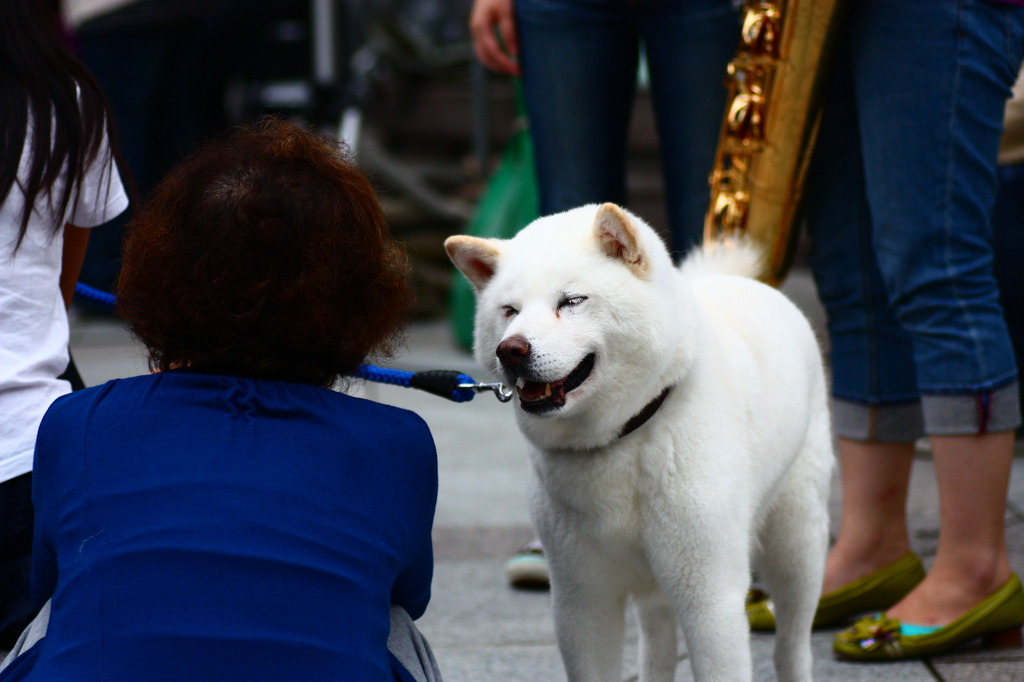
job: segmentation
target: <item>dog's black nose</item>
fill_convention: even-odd
[[[530,345],[526,338],[520,335],[515,335],[504,340],[499,344],[496,350],[496,355],[503,366],[508,369],[514,370],[520,367],[523,361],[528,355],[531,349]]]

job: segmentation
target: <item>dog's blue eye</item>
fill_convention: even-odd
[[[504,314],[506,318],[512,317],[518,313],[518,310],[511,306],[503,306]]]

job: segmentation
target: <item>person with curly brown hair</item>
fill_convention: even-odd
[[[416,414],[329,389],[366,358],[392,352],[413,300],[404,250],[391,236],[371,185],[336,146],[289,123],[272,119],[207,144],[172,171],[129,225],[118,288],[119,310],[133,334],[147,347],[153,374],[108,382],[56,401],[42,421],[36,453],[33,595],[50,606],[30,628],[0,674],[2,680],[106,679],[397,680],[428,682],[441,679],[428,646],[412,622],[427,609],[433,566],[431,532],[437,492],[437,455],[427,425]]]

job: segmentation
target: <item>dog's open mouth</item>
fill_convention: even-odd
[[[593,369],[595,362],[595,354],[591,353],[586,356],[569,375],[552,382],[538,382],[521,380],[522,384],[516,384],[521,406],[526,412],[539,413],[561,408],[565,403],[566,394],[578,387],[587,379]]]

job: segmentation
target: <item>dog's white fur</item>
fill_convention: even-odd
[[[675,269],[659,236],[638,217],[612,204],[586,206],[534,221],[510,241],[454,236],[445,241],[447,253],[476,289],[475,356],[480,363],[513,382],[517,374],[544,383],[564,378],[591,352],[595,367],[583,383],[564,395],[564,405],[536,415],[517,402],[516,419],[530,444],[537,484],[532,501],[532,517],[549,560],[558,643],[570,681],[619,681],[627,597],[636,603],[641,637],[641,681],[671,682],[676,664],[676,617],[682,627],[697,680],[749,681],[752,669],[744,604],[754,559],[775,603],[778,626],[774,660],[779,680],[811,680],[810,630],[820,590],[827,542],[827,496],[833,456],[822,359],[814,334],[801,312],[776,290],[752,279],[759,255],[743,243],[704,248]],[[668,386],[672,387],[662,407],[638,430],[619,438],[620,429]],[[496,348],[509,338],[527,342],[528,351],[512,372],[497,359]]]

